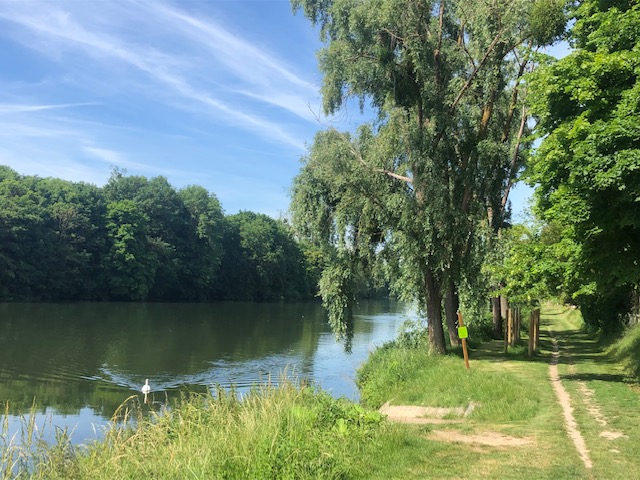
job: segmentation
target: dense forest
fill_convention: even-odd
[[[310,248],[296,241],[287,223],[258,213],[246,212],[225,216],[217,197],[200,186],[191,185],[176,191],[164,177],[128,176],[116,168],[103,188],[86,183],[21,175],[6,166],[0,166],[0,301],[89,300],[139,301],[144,300],[195,301],[224,300],[245,300],[256,301],[309,299],[315,295],[319,259]]]

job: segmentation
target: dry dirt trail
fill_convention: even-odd
[[[593,421],[598,427],[600,431],[597,437],[590,437],[591,442],[597,441],[612,442],[618,439],[629,439],[628,435],[611,427],[610,422],[603,412],[597,400],[595,391],[588,387],[586,381],[576,381],[578,388],[573,399],[563,385],[558,370],[558,364],[561,353],[565,358],[569,375],[576,374],[576,367],[569,351],[563,351],[561,346],[569,342],[569,338],[558,336],[550,329],[549,333],[553,347],[553,351],[549,369],[549,378],[555,393],[562,408],[565,422],[565,428],[576,449],[586,469],[592,469],[594,464],[582,433],[579,428],[573,414],[572,402],[580,401]],[[617,449],[608,447],[609,451],[613,453],[620,453]],[[596,447],[596,443],[591,446]]]
[[[565,422],[565,428],[577,451],[579,456],[587,469],[591,469],[593,466],[584,438],[579,429],[576,421],[573,415],[573,409],[570,396],[562,384],[558,371],[558,365],[560,354],[558,343],[552,331],[549,331],[553,347],[553,351],[551,361],[549,367],[549,375],[551,383],[559,403],[562,408]]]

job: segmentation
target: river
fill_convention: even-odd
[[[337,342],[327,323],[325,313],[318,303],[225,303],[202,304],[134,303],[0,303],[0,401],[4,410],[8,401],[9,436],[19,431],[21,419],[36,405],[36,426],[52,435],[56,427],[66,428],[72,435],[72,443],[84,443],[98,436],[119,405],[130,396],[138,393],[148,377],[152,390],[150,396],[154,402],[161,403],[185,390],[203,392],[217,384],[226,387],[233,385],[241,392],[256,384],[270,380],[276,384],[284,370],[291,376],[307,378],[334,395],[359,400],[354,380],[356,370],[372,349],[395,337],[398,327],[413,314],[401,304],[391,301],[362,301],[354,313],[354,335],[350,352],[346,352],[343,344]]]

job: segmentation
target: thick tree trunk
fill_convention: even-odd
[[[500,297],[494,297],[490,300],[492,300],[493,329],[493,339],[499,339],[503,337],[503,325],[501,313]]]
[[[425,274],[425,287],[428,327],[430,353],[435,354],[446,354],[446,348],[442,318],[442,295],[440,287],[437,283],[432,273],[428,271]]]
[[[445,314],[451,347],[458,347],[461,343],[457,333],[456,323],[457,321],[457,313],[459,306],[459,300],[457,292],[456,293],[454,282],[450,280],[447,283],[447,288],[444,302],[445,306]]]
[[[509,305],[506,297],[504,296],[500,296],[500,306],[501,316],[503,320],[506,320],[509,307]]]

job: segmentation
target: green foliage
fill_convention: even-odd
[[[207,298],[215,284],[223,254],[222,239],[225,219],[220,203],[216,197],[201,186],[191,185],[178,191],[178,195],[189,213],[188,227],[195,235],[186,243],[182,257],[184,266],[185,274],[181,281],[181,289],[184,298],[199,300]]]
[[[550,226],[543,226],[518,224],[508,229],[503,230],[501,238],[497,239],[504,254],[499,264],[487,265],[487,270],[505,286],[497,294],[506,295],[511,304],[520,306],[529,305],[537,305],[541,300],[550,298],[554,296],[552,285],[558,285],[558,271],[561,267],[560,259],[553,254],[552,245],[548,244]]]
[[[592,327],[615,328],[629,291],[640,283],[640,267],[637,261],[640,256],[640,142],[640,67],[639,32],[640,7],[637,3],[585,1],[574,11],[575,23],[569,34],[577,49],[568,56],[537,71],[530,79],[532,108],[538,119],[538,134],[545,137],[530,163],[529,182],[536,184],[537,212],[546,222],[562,225],[559,247],[570,251],[565,267],[563,287],[582,308],[585,319]]]
[[[134,300],[145,300],[152,286],[158,264],[158,259],[151,250],[148,241],[148,218],[139,211],[135,203],[130,200],[122,200],[107,204],[107,231],[110,247],[105,259],[106,264],[105,273],[108,278],[108,285],[110,296],[115,299]]]
[[[0,300],[194,300],[203,301],[216,299],[297,300],[313,297],[318,282],[321,257],[307,244],[305,253],[285,223],[248,212],[225,218],[218,199],[201,186],[189,186],[177,191],[162,177],[126,176],[124,171],[115,169],[104,188],[52,178],[21,176],[9,168],[0,166]]]
[[[530,16],[532,36],[536,44],[542,46],[552,44],[564,34],[567,21],[565,9],[566,0],[538,0],[532,3]]]
[[[427,334],[428,336],[427,326],[425,321],[417,320],[412,321],[408,320],[401,325],[397,338],[388,344],[385,345],[381,348],[392,348],[390,347],[415,349],[427,347]]]
[[[275,220],[265,215],[245,211],[228,217],[223,243],[224,251],[218,295],[224,298],[264,301],[269,300],[298,300],[310,297],[315,290],[315,286],[307,275],[306,261],[301,248],[294,239],[285,222]]]
[[[549,43],[563,30],[562,4],[545,1],[546,9],[532,7],[529,1],[487,3],[378,0],[372,2],[293,0],[294,9],[300,9],[319,29],[325,45],[318,55],[323,78],[322,93],[325,111],[335,113],[352,96],[375,108],[379,119],[350,134],[329,130],[318,133],[292,188],[292,218],[299,234],[324,250],[328,281],[322,282],[320,291],[338,332],[347,319],[350,291],[339,292],[340,288],[350,289],[358,275],[380,275],[401,298],[416,301],[429,317],[430,345],[434,351],[445,352],[441,305],[446,290],[455,297],[466,276],[476,275],[469,259],[480,236],[476,232],[490,209],[492,226],[497,229],[507,216],[506,198],[522,164],[527,122],[521,101],[521,77],[532,61],[528,48],[539,42]]]
[[[625,367],[629,374],[633,376],[636,381],[640,382],[640,323],[626,330],[621,338],[609,347],[607,353],[616,361],[620,363]]]

